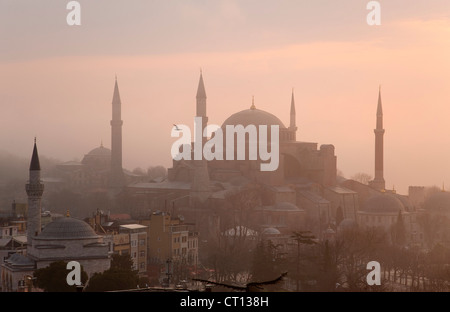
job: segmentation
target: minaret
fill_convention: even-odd
[[[292,135],[290,139],[294,141],[296,141],[296,130],[297,132],[296,119],[295,104],[294,95],[294,91],[292,90],[291,102],[290,113],[290,124],[289,129]]]
[[[376,129],[374,129],[375,137],[375,177],[373,181],[371,181],[371,186],[376,189],[381,190],[385,190],[385,181],[383,175],[383,138],[385,131],[383,128],[383,117],[381,95],[381,86],[379,90],[378,100],[376,125]]]
[[[200,76],[196,97],[196,117],[201,117],[202,119],[202,133],[207,126],[208,120],[208,119],[206,111],[206,101],[207,97],[206,94],[202,75],[202,71],[200,71]],[[203,142],[202,147],[203,147],[206,141],[206,137],[203,137]]]
[[[202,160],[193,160],[193,173],[190,196],[191,198],[191,205],[194,206],[199,202],[204,202],[209,196],[209,176],[207,162],[202,156]],[[200,72],[200,77],[196,97],[196,117],[202,117],[202,134],[207,125],[208,119],[206,113],[206,100],[207,98],[203,81],[202,72]],[[202,136],[202,150],[207,138]]]
[[[32,157],[31,159],[29,173],[29,180],[26,186],[26,190],[28,197],[27,229],[27,242],[28,246],[31,246],[33,238],[38,235],[41,231],[41,198],[44,190],[44,186],[41,182],[40,175],[40,165],[38,153],[35,139]]]
[[[112,104],[112,119],[110,123],[111,125],[111,167],[110,186],[113,188],[120,188],[124,186],[124,178],[122,164],[122,128],[123,122],[121,119],[121,101],[116,77],[113,97]]]

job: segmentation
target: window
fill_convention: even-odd
[[[139,241],[139,245],[142,246],[146,245],[145,244],[145,239],[140,239]]]
[[[187,237],[185,236],[182,237],[182,241],[184,244],[187,240]]]
[[[145,257],[145,251],[140,251],[140,257]]]
[[[134,247],[138,246],[137,245],[137,241],[136,240],[132,240],[131,242],[131,246]]]
[[[182,248],[182,253],[184,256],[187,252],[187,248]]]
[[[133,254],[133,258],[136,258],[137,257],[137,253],[135,251]]]
[[[145,269],[145,262],[141,262],[140,265],[140,269]]]

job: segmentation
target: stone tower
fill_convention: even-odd
[[[289,129],[291,133],[291,135],[290,140],[295,141],[296,141],[296,133],[297,129],[296,122],[295,100],[294,99],[294,91],[292,90],[291,102],[290,113],[290,124]]]
[[[123,122],[121,119],[121,101],[116,76],[115,83],[114,92],[112,102],[112,119],[110,123],[111,125],[111,164],[110,183],[110,187],[114,189],[120,189],[125,185],[122,164],[122,128]]]
[[[375,137],[375,176],[374,180],[370,182],[370,186],[378,190],[385,190],[385,183],[383,171],[383,159],[384,155],[383,146],[383,138],[385,131],[383,128],[383,117],[381,95],[381,88],[379,88],[378,102],[376,118],[376,129],[374,129]]]
[[[202,156],[202,160],[193,160],[193,177],[190,194],[191,200],[191,205],[195,205],[195,203],[200,202],[204,202],[208,198],[210,194],[209,189],[209,177],[207,161]],[[201,117],[202,123],[202,133],[207,126],[208,118],[206,112],[206,94],[202,75],[201,71],[196,97],[196,117]],[[202,151],[204,145],[206,141],[206,137],[202,137]]]
[[[29,246],[31,246],[33,238],[38,235],[41,231],[41,199],[43,194],[44,188],[44,184],[41,183],[40,170],[40,163],[35,138],[35,140],[29,171],[29,180],[26,186],[26,190],[28,197],[27,229],[27,242]]]

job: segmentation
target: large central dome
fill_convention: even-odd
[[[250,108],[236,113],[232,115],[224,121],[222,127],[225,127],[227,125],[243,125],[244,127],[249,125],[253,125],[257,126],[262,125],[278,125],[281,129],[285,129],[285,126],[279,118],[272,114],[262,110],[254,108]]]
[[[69,217],[64,217],[50,223],[44,227],[42,231],[35,239],[41,240],[76,239],[97,238],[99,237],[91,227],[86,222]]]

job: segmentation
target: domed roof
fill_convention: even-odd
[[[369,213],[377,213],[382,214],[386,213],[390,214],[397,213],[400,211],[404,211],[404,207],[401,201],[396,197],[388,193],[384,193],[379,195],[375,195],[369,198],[365,203],[363,211]]]
[[[303,209],[301,209],[294,204],[287,202],[280,202],[276,204],[275,208],[279,211],[300,211]]]
[[[94,156],[111,156],[111,150],[107,148],[106,148],[102,145],[99,147],[95,148],[88,153],[87,155]]]
[[[81,220],[76,219],[69,217],[64,217],[56,220],[46,225],[40,234],[35,239],[50,240],[84,239],[91,238],[97,238],[99,237],[91,227],[85,222]]]
[[[424,204],[424,208],[429,211],[439,212],[450,212],[450,192],[440,191],[442,192],[437,192],[432,194],[425,199]]]
[[[277,229],[272,227],[268,228],[265,228],[262,232],[262,234],[267,235],[278,235],[282,233]]]
[[[348,218],[346,218],[339,223],[338,227],[338,231],[346,230],[348,229],[352,229],[358,226],[355,220]]]
[[[274,115],[265,111],[254,108],[250,108],[252,109],[247,109],[236,113],[227,118],[224,122],[222,126],[223,128],[227,125],[243,125],[244,127],[248,125],[253,125],[257,126],[262,125],[277,125],[281,128],[286,128],[280,119]]]

